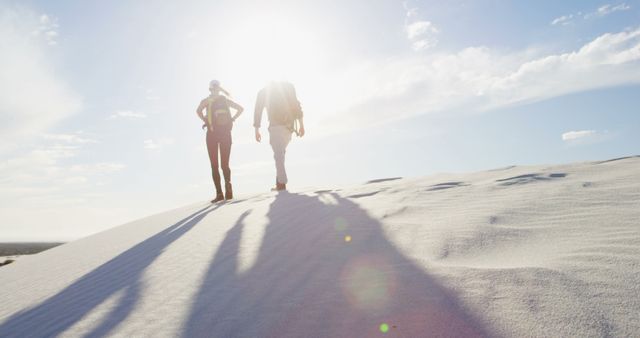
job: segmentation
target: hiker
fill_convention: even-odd
[[[214,203],[225,200],[229,200],[233,198],[233,193],[231,181],[231,173],[229,165],[229,161],[232,141],[231,132],[234,121],[240,116],[243,111],[243,107],[230,99],[230,94],[220,86],[220,82],[216,80],[212,80],[209,85],[210,95],[201,101],[196,112],[198,116],[204,123],[202,128],[207,130],[206,135],[206,143],[211,166],[213,180],[216,191],[216,197],[210,202]],[[218,153],[220,153],[220,162],[225,181],[225,194],[223,195],[218,167],[219,166]],[[236,110],[235,116],[231,116],[230,107]],[[202,113],[206,108],[206,115]],[[221,92],[225,94],[221,96]]]
[[[286,185],[288,182],[285,167],[285,158],[286,148],[289,143],[294,132],[300,137],[304,136],[305,132],[303,120],[303,113],[299,102],[296,96],[295,88],[291,83],[282,81],[278,82],[273,81],[259,91],[256,101],[254,116],[255,138],[257,142],[261,142],[261,138],[260,129],[262,117],[262,113],[265,107],[268,112],[270,143],[273,150],[276,169],[276,186],[271,190],[278,191],[286,190]]]

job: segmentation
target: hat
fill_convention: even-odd
[[[212,80],[211,82],[210,80],[209,87],[211,88],[216,87],[220,87],[220,81],[216,80]]]

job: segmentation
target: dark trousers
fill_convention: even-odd
[[[206,135],[206,141],[211,167],[213,180],[217,194],[222,194],[221,181],[220,182],[219,164],[221,165],[226,185],[231,184],[231,173],[229,165],[229,161],[232,141],[230,132],[213,132],[208,131]],[[218,153],[220,153],[220,162],[218,159]]]

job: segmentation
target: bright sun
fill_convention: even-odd
[[[287,79],[293,81],[302,81],[306,82],[318,76],[322,70],[320,64],[324,56],[318,45],[317,35],[302,23],[294,22],[291,18],[275,13],[261,13],[226,31],[221,45],[229,47],[217,51],[226,71],[232,72],[230,76],[237,85],[263,83],[268,80]]]

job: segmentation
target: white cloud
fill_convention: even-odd
[[[115,119],[128,119],[132,120],[137,119],[143,119],[147,117],[148,116],[144,113],[131,111],[132,110],[121,110],[123,111],[118,111],[109,116],[108,119],[112,120]]]
[[[412,45],[415,50],[422,50],[430,48],[435,46],[438,42],[436,35],[440,32],[431,22],[427,21],[416,21],[406,26],[407,37],[412,43]]]
[[[582,139],[594,136],[597,132],[594,130],[581,130],[579,131],[569,131],[562,134],[562,140],[565,141],[572,141],[580,139]]]
[[[437,36],[439,31],[432,22],[425,20],[418,20],[419,14],[417,7],[408,9],[405,2],[404,6],[407,11],[405,25],[405,30],[407,35],[407,39],[411,42],[413,49],[417,51],[429,49],[437,45],[438,41]]]
[[[433,33],[437,33],[438,31],[431,22],[425,21],[418,21],[410,24],[406,27],[408,39],[413,40],[421,37],[428,34]]]
[[[455,113],[477,112],[547,99],[575,92],[620,85],[640,83],[640,29],[604,34],[574,51],[546,55],[532,49],[519,52],[505,53],[485,47],[469,47],[455,53],[442,53],[418,54],[393,60],[364,63],[348,72],[344,72],[336,91],[350,97],[352,101],[333,116],[336,129],[342,125],[346,128],[385,122],[417,115],[442,112]],[[342,102],[338,96],[336,102]]]
[[[437,39],[431,39],[423,38],[412,43],[412,48],[417,51],[424,50],[428,49],[435,46],[438,42]]]
[[[570,15],[565,15],[554,19],[551,23],[551,25],[568,25],[572,23],[572,20],[574,16],[573,14],[568,14]]]
[[[46,14],[39,15],[39,24],[37,28],[32,33],[34,36],[41,37],[46,41],[48,45],[53,46],[57,45],[58,29],[59,28],[58,19],[50,16]]]
[[[591,12],[584,14],[581,12],[574,13],[558,17],[551,21],[550,25],[558,25],[565,26],[573,23],[575,19],[581,19],[588,20],[593,18],[597,18],[606,16],[615,12],[630,10],[632,7],[624,3],[616,5],[606,4]]]
[[[405,15],[409,18],[417,17],[418,15],[418,8],[409,8],[411,9],[407,9],[407,14]]]
[[[580,130],[576,131],[570,131],[566,132],[561,135],[562,140],[568,145],[573,146],[592,144],[604,141],[610,136],[608,131],[584,130]]]
[[[69,134],[45,134],[41,135],[42,145],[28,150],[20,155],[0,161],[0,198],[12,199],[17,201],[19,196],[12,195],[11,193],[29,191],[35,193],[46,193],[54,191],[63,191],[70,185],[76,185],[87,182],[87,178],[92,178],[116,172],[124,168],[123,164],[108,162],[67,164],[76,158],[79,152],[97,141],[87,137],[81,132]]]
[[[144,140],[144,149],[150,150],[159,151],[163,149],[167,146],[174,144],[174,140],[171,138],[161,138],[156,140],[150,139]]]
[[[56,27],[57,23],[47,16],[39,16],[25,10],[18,10],[5,7],[0,10],[0,151],[7,150],[19,144],[21,139],[42,133],[54,124],[78,111],[82,105],[78,95],[65,84],[49,60],[47,44],[55,40],[42,41],[34,32],[39,32],[46,35],[53,40],[58,33],[50,27]],[[43,31],[42,25],[48,25],[50,29]]]
[[[621,3],[621,4],[614,6],[613,6],[609,4],[604,5],[598,8],[597,11],[591,14],[593,16],[603,16],[619,11],[625,11],[631,9],[631,7],[625,3]]]
[[[124,164],[112,162],[78,163],[79,153],[96,142],[81,133],[74,134],[46,134],[42,136],[44,146],[25,150],[18,156],[0,160],[0,213],[3,217],[3,222],[0,226],[0,235],[5,239],[34,240],[39,237],[46,239],[72,238],[90,233],[121,222],[132,215],[123,216],[127,208],[114,212],[113,207],[108,206],[107,192],[112,176],[125,168]]]
[[[55,143],[51,145],[31,150],[23,155],[6,160],[0,162],[0,199],[4,204],[15,205],[21,204],[27,199],[35,199],[53,202],[58,198],[78,196],[93,193],[97,179],[121,170],[125,167],[123,164],[110,162],[71,164],[66,163],[73,160],[82,146]]]
[[[78,154],[98,142],[81,132],[66,134],[43,134],[40,138],[40,145],[36,147],[28,146],[18,155],[0,161],[0,207],[7,208],[38,207],[36,206],[49,207],[53,205],[69,207],[74,207],[81,201],[95,197],[98,186],[105,184],[105,180],[111,175],[125,168],[124,164],[112,162],[84,163],[78,163]]]
[[[573,52],[546,56],[520,64],[517,70],[490,83],[490,90],[496,94],[495,98],[504,103],[538,100],[573,92],[628,83],[640,83],[640,68],[637,63],[640,59],[640,30],[613,34],[607,33],[588,43],[578,50]]]

